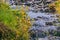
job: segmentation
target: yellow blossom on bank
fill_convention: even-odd
[[[20,10],[17,10],[17,8],[15,10],[11,9],[8,5],[2,3],[0,3],[0,20],[3,23],[2,26],[0,27],[0,31],[2,31],[2,34],[3,35],[2,38],[5,38],[3,40],[7,39],[6,40],[29,40],[29,33],[28,32],[29,30],[28,30],[31,27],[30,18],[28,18],[27,14],[22,6],[22,8],[20,8]],[[3,26],[4,25],[4,26]],[[1,27],[2,27],[2,28]],[[7,36],[8,35],[8,36]],[[6,36],[6,37],[5,37]]]
[[[56,13],[59,14],[60,14],[60,0],[56,0],[56,1],[50,4],[49,5],[50,9],[51,7],[52,6],[56,9]]]

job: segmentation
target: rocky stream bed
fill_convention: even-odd
[[[30,19],[31,19],[31,24],[32,24],[32,27],[29,30],[30,33],[32,34],[30,35],[31,37],[30,38],[31,40],[60,40],[60,26],[59,26],[60,25],[59,17],[60,15],[54,14],[53,13],[50,13],[51,11],[49,12],[48,3],[51,3],[51,1],[50,2],[49,1],[46,1],[46,2],[44,1],[44,3],[43,2],[41,2],[42,3],[41,5],[39,3],[38,4],[34,4],[29,7],[30,10],[26,12],[28,14],[28,16],[30,16]],[[47,2],[47,5],[45,6],[44,3],[46,3]],[[52,10],[52,12],[55,12],[55,10]],[[20,6],[18,6],[19,8],[18,9],[20,8]],[[12,6],[14,8],[15,6],[14,7]]]
[[[54,36],[58,33],[56,32],[60,32],[58,29],[59,28],[60,30],[59,26],[56,25],[60,24],[59,20],[58,22],[59,18],[58,19],[59,15],[51,13],[47,13],[43,12],[44,13],[37,11],[39,12],[34,11],[30,11],[26,13],[29,15],[27,16],[30,16],[32,24],[32,27],[30,28],[31,36],[31,40],[60,40],[60,37],[58,36]],[[35,21],[32,20],[33,18],[34,20]]]

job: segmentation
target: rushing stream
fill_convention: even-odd
[[[56,14],[52,14],[52,13],[45,13],[45,12],[42,13],[43,12],[37,11],[38,12],[34,11],[35,9],[33,10],[33,8],[30,8],[30,10],[29,11],[27,11],[28,16],[30,16],[30,19],[31,19],[31,24],[32,24],[32,27],[29,30],[30,33],[32,34],[30,36],[32,37],[30,38],[31,40],[60,40],[60,37],[54,38],[55,36],[53,36],[58,27],[58,26],[56,26],[57,24],[60,24],[58,21],[59,20],[57,16],[60,16]],[[14,6],[10,6],[14,9],[16,8],[15,5]],[[18,6],[18,10],[20,8],[20,6]],[[34,21],[32,19],[34,19]],[[15,8],[14,7],[15,7]],[[32,9],[32,10],[31,9]],[[56,24],[56,25],[55,24]]]
[[[53,31],[57,30],[57,27],[59,26],[55,26],[54,23],[58,23],[58,19],[57,16],[56,18],[57,14],[48,13],[44,13],[38,12],[29,11],[28,13],[27,11],[28,17],[29,15],[31,19],[34,19],[34,21],[30,20],[32,21],[32,28],[31,26],[30,30],[33,34],[34,32],[33,37],[31,33],[31,38],[32,36],[31,40],[49,40],[48,36],[47,38],[48,34],[48,32],[51,32],[51,34],[48,35],[52,35],[54,34]],[[51,40],[53,40],[52,38]],[[56,38],[56,40],[57,40],[57,39]],[[59,40],[60,40],[60,39],[59,38]]]
[[[30,16],[30,19],[31,19],[31,24],[32,24],[32,27],[29,29],[29,32],[32,34],[30,36],[32,37],[30,38],[31,40],[60,40],[60,37],[56,37],[54,35],[56,30],[56,32],[58,27],[57,25],[60,24],[60,22],[58,22],[59,19],[57,18],[58,15],[57,14],[52,14],[52,13],[45,13],[45,12],[41,12],[42,10],[41,9],[43,9],[43,11],[46,11],[45,9],[47,9],[47,11],[49,11],[48,6],[49,3],[54,2],[53,0],[47,0],[45,1],[45,0],[40,0],[41,2],[38,1],[37,3],[34,2],[34,4],[30,6],[33,6],[33,8],[32,7],[29,7],[30,10],[27,12],[28,16]],[[16,9],[16,5],[14,5],[14,1],[13,0],[11,0],[11,4],[12,4],[12,6],[10,6],[12,9]],[[20,9],[20,6],[17,6],[18,9]],[[45,8],[44,6],[46,6]],[[36,8],[34,9],[34,8]],[[28,2],[29,3],[29,2]],[[39,3],[38,3],[39,2]],[[35,6],[35,7],[34,7]],[[54,10],[55,11],[55,10]],[[33,19],[33,20],[32,20]],[[59,32],[60,32],[60,31]]]

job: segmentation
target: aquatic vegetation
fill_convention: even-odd
[[[3,35],[3,36],[1,36],[1,38],[0,38],[2,40],[3,39],[3,40],[29,40],[29,33],[28,33],[28,30],[30,27],[31,26],[31,23],[30,23],[30,18],[29,19],[26,13],[22,8],[20,10],[12,10],[9,6],[3,3],[0,3],[0,22],[3,23],[3,25],[2,26],[0,26],[0,28],[1,30],[0,31],[1,31],[1,34],[0,35]],[[7,30],[6,29],[4,29],[6,26]],[[3,26],[4,24],[5,26]],[[5,32],[5,30],[7,31]],[[9,30],[11,30],[11,32]],[[5,37],[5,35],[7,36]],[[2,26],[3,26],[3,27]],[[2,28],[1,27],[2,27]],[[3,29],[4,29],[4,30]],[[4,33],[3,33],[4,32]]]

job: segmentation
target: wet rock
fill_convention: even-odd
[[[33,19],[36,21],[39,19],[35,18]]]
[[[37,16],[37,18],[41,18],[43,17]]]
[[[41,10],[39,11],[43,13],[44,12],[43,9],[39,9]]]
[[[53,21],[53,23],[58,23],[55,21]]]
[[[53,30],[49,29],[48,31],[50,35],[55,35],[56,31],[57,30]]]
[[[60,37],[56,36],[48,36],[48,40],[60,40]]]
[[[44,38],[48,35],[46,33],[42,32],[38,32],[38,37],[40,38]]]
[[[60,38],[60,30],[57,30],[55,36],[59,36]]]
[[[47,22],[44,24],[49,25],[50,25],[50,26],[54,24],[51,22]]]
[[[36,31],[31,30],[33,31],[30,31],[32,39],[33,38],[38,38],[36,37],[40,38],[43,38],[47,36],[47,35],[44,31],[40,30]]]
[[[38,26],[38,24],[33,24],[33,26]]]
[[[57,27],[57,30],[60,30],[60,27]]]
[[[45,12],[49,12],[49,9],[45,9]]]

